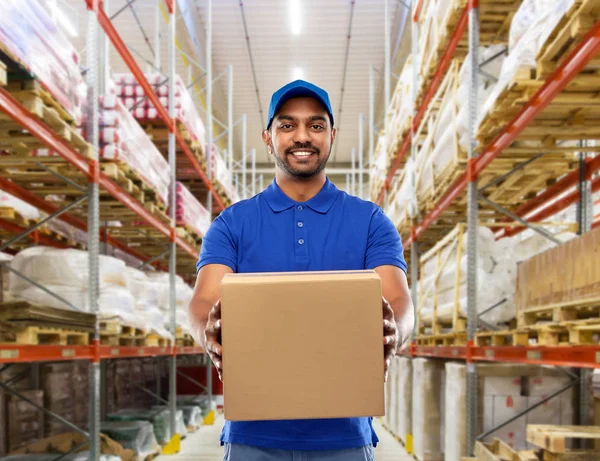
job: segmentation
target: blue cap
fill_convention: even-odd
[[[271,99],[267,124],[267,129],[270,129],[271,125],[276,113],[287,100],[298,97],[312,97],[321,103],[325,108],[329,116],[332,126],[334,125],[334,119],[328,93],[315,85],[303,80],[297,80],[284,86],[274,93]]]

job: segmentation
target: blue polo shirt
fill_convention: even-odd
[[[228,265],[235,273],[346,270],[373,269],[382,265],[394,265],[406,271],[402,245],[398,232],[388,217],[374,204],[346,194],[328,180],[319,193],[307,202],[295,202],[284,194],[275,181],[263,192],[248,200],[242,201],[226,209],[214,220],[203,241],[197,269],[209,264]],[[377,443],[378,439],[372,427],[372,418],[348,418],[344,419],[235,422],[226,421],[220,443],[232,443],[267,448],[291,450],[331,450],[353,448]]]

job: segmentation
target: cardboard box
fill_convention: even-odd
[[[384,392],[383,321],[381,302],[381,280],[374,271],[340,271],[334,272],[239,274],[226,275],[221,283],[224,402],[225,419],[232,421],[330,418],[381,416],[385,413]]]

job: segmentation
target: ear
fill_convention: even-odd
[[[336,138],[337,133],[337,129],[335,128],[332,129],[331,142],[332,146]]]
[[[272,155],[271,149],[271,145],[272,139],[270,131],[265,129],[262,133],[262,137],[263,141],[266,145],[270,155],[271,153]]]

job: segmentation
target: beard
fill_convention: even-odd
[[[271,148],[275,158],[276,164],[278,167],[292,177],[302,180],[307,180],[316,176],[324,170],[328,161],[332,149],[330,148],[326,156],[321,157],[321,151],[309,143],[296,143],[296,145],[287,148],[281,156],[276,150],[271,140]],[[292,150],[297,150],[299,149],[304,149],[314,151],[318,161],[313,167],[308,169],[306,168],[295,166],[288,160]]]

